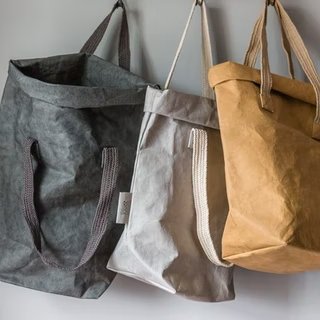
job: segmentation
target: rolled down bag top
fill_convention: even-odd
[[[245,268],[261,271],[277,273],[289,273],[320,269],[320,238],[319,231],[320,217],[319,213],[320,203],[319,193],[320,185],[320,146],[319,142],[320,104],[320,79],[299,34],[280,2],[275,0],[274,7],[280,19],[282,31],[285,35],[284,45],[290,58],[291,52],[288,48],[289,43],[311,83],[306,83],[270,73],[267,47],[266,26],[269,0],[256,24],[244,65],[229,62],[213,67],[210,71],[209,77],[211,85],[215,88],[225,161],[227,189],[230,209],[223,238],[223,258]],[[260,48],[262,52],[262,67],[261,72],[253,68]],[[291,62],[290,73],[294,76]]]
[[[221,301],[234,299],[233,280],[233,270],[221,258],[221,239],[228,208],[225,187],[223,156],[213,93],[205,76],[203,97],[177,92],[168,88],[193,14],[197,5],[195,1],[175,59],[163,91],[148,87],[145,105],[145,114],[141,128],[133,179],[130,194],[124,194],[119,204],[119,216],[126,223],[125,230],[108,264],[109,269],[158,287],[173,294],[179,294],[191,299],[207,301]],[[205,0],[201,6],[202,17],[203,65],[206,74],[208,69],[212,64],[212,57]],[[209,178],[214,175],[214,182]],[[208,183],[204,177],[208,175]]]
[[[119,190],[129,190],[143,109],[146,88],[148,84],[141,78],[129,72],[130,64],[129,36],[125,6],[119,1],[107,17],[93,34],[79,53],[46,58],[10,61],[9,73],[0,108],[0,256],[0,281],[47,292],[82,298],[97,298],[107,289],[114,277],[114,273],[104,268],[123,228],[114,224]],[[119,67],[93,55],[108,26],[110,19],[117,8],[123,8],[119,50]]]

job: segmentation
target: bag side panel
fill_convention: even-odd
[[[276,92],[272,93],[272,102],[276,112],[270,113],[260,108],[259,87],[252,82],[232,80],[222,83],[216,87],[216,93],[225,160],[227,187],[230,209],[223,239],[223,255],[225,259],[232,257],[232,262],[237,263],[236,257],[257,250],[281,246],[288,244],[307,250],[318,251],[320,247],[320,240],[317,236],[316,226],[320,223],[318,212],[319,202],[316,190],[320,187],[319,171],[320,151],[319,143],[311,138],[313,120],[315,115],[314,106]],[[260,261],[262,269],[277,272],[276,256],[272,264],[269,259]],[[249,268],[253,265],[259,265],[257,258],[252,255],[252,265],[249,256],[241,265]],[[297,271],[301,270],[301,266],[297,265]]]

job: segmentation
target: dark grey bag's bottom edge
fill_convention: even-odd
[[[89,291],[85,292],[81,295],[75,296],[74,292],[70,292],[70,294],[58,292],[53,291],[55,290],[49,291],[44,289],[42,290],[38,288],[32,287],[31,285],[27,285],[20,283],[19,283],[5,279],[0,276],[0,283],[3,283],[12,286],[17,287],[22,289],[31,290],[34,292],[38,292],[44,294],[50,295],[52,294],[56,296],[61,296],[74,299],[92,300],[96,300],[103,296],[103,295],[110,286],[112,282],[116,276],[115,272],[114,275],[109,284],[105,283],[105,287],[100,289],[101,292],[97,295],[91,295],[87,294],[88,292]]]

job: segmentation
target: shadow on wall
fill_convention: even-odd
[[[229,32],[228,25],[223,13],[223,9],[219,8],[208,8],[209,24],[212,47],[213,54],[214,64],[219,63],[226,61],[229,54],[229,48],[227,45],[226,38]],[[135,71],[142,75],[146,80],[150,81],[157,78],[157,71],[152,67],[154,64],[149,52],[148,48],[149,44],[145,42],[144,37],[139,37],[136,39],[135,37],[134,41],[139,44],[136,47],[138,60],[140,63],[140,69]],[[144,28],[139,17],[139,11],[130,11],[130,16],[133,26],[134,24],[136,29],[140,33]],[[219,32],[215,32],[214,30],[219,30]],[[179,34],[179,41],[180,39],[180,32]],[[168,67],[171,67],[171,63]],[[186,50],[185,48],[182,49]]]
[[[292,294],[297,286],[303,287],[304,279],[304,275],[280,275],[261,273],[242,269],[235,267],[235,278],[236,300],[247,300],[254,305],[264,304],[267,303],[273,306],[277,304],[280,306],[287,303],[290,299]],[[170,294],[138,281],[129,278],[119,277],[117,280],[118,284],[116,289],[122,291],[117,293],[129,297],[135,296],[137,300],[146,299],[146,301],[151,301],[164,297],[171,298]],[[205,303],[207,305],[211,304]]]
[[[228,20],[223,9],[219,8],[209,8],[209,19],[211,35],[213,47],[214,63],[221,63],[228,60],[231,55],[231,49],[228,40],[228,36],[232,31],[229,27]],[[320,62],[318,58],[320,55],[320,41],[314,41],[314,34],[319,28],[319,23],[309,15],[301,8],[294,6],[285,6],[286,10],[296,26],[303,39],[308,50],[311,55],[319,73],[320,73]],[[270,28],[270,25],[276,21],[269,16],[268,22],[268,26],[270,41],[273,37],[272,32],[278,32],[276,36],[280,36],[280,27],[277,21],[275,28]],[[308,81],[293,53],[295,64],[295,68],[298,78]],[[282,46],[277,45],[278,52],[277,59],[280,66],[283,63],[284,55]],[[249,38],[250,34],[248,34],[248,44],[249,42]],[[269,47],[269,54],[271,54],[270,49]],[[272,11],[270,7],[269,12]],[[258,63],[256,67],[259,67]],[[313,30],[314,32],[309,32]]]
[[[122,18],[122,10],[118,9],[114,14],[111,20],[105,35],[102,40],[96,53],[95,54],[99,56],[106,61],[110,61],[118,65],[118,54],[120,34]],[[106,12],[106,16],[110,12]],[[132,14],[129,11],[128,14]],[[129,32],[130,34],[130,29]]]
[[[137,56],[136,54],[137,59],[140,63],[140,69],[136,70],[137,74],[143,75],[144,79],[148,81],[153,82],[156,77],[156,72],[151,66],[153,65],[148,48],[148,46],[145,42],[144,37],[138,36],[133,39],[137,45],[136,44]],[[144,29],[144,25],[142,24],[142,20],[139,16],[140,12],[137,10],[130,11],[132,23],[137,31],[138,35],[141,35]]]
[[[285,8],[296,26],[306,45],[307,49],[316,53],[317,61],[318,62],[320,54],[320,41],[314,41],[314,34],[319,32],[320,25],[318,19],[317,21],[313,19],[304,11],[299,8],[290,6]]]
[[[314,35],[320,27],[319,23],[313,19],[308,15],[300,8],[289,6],[291,7],[286,7],[287,12],[297,27],[298,31],[303,39],[307,49],[309,52],[316,66],[318,72],[320,75],[320,63],[318,58],[320,55],[320,41],[314,41]],[[300,78],[307,82],[308,80],[297,61],[295,57],[295,66],[299,65],[299,70],[299,76],[302,75]]]
[[[236,268],[235,273],[235,282],[236,294],[246,299],[250,300],[252,304],[263,302],[263,303],[267,302],[272,305],[277,304],[282,305],[287,302],[290,298],[290,292],[294,289],[296,280],[301,275],[278,275],[274,274],[262,273],[251,271],[239,268]]]
[[[208,14],[210,33],[211,40],[212,46],[214,64],[223,62],[227,61],[230,56],[230,49],[227,42],[227,38],[230,33],[228,26],[227,20],[224,13],[224,10],[220,8],[208,8]]]
[[[297,313],[299,310],[299,305],[296,305],[297,301],[303,304],[304,303],[319,305],[320,293],[318,289],[318,279],[320,283],[320,273],[316,271],[289,275],[281,275],[255,272],[238,268],[235,269],[235,285],[237,297],[242,300],[246,300],[256,308],[260,305],[283,308],[290,305],[293,309],[297,308]]]
[[[151,67],[153,64],[149,53],[148,46],[145,42],[142,32],[144,27],[142,23],[141,14],[138,10],[127,10],[128,17],[130,38],[131,58],[131,71],[141,76],[148,81],[152,82],[152,79],[156,79],[156,71]],[[100,50],[102,58],[107,61],[111,61],[118,64],[118,50],[122,17],[122,13],[119,9],[119,11],[115,13],[115,18],[111,20],[111,24],[104,37]],[[136,52],[132,51],[136,49]]]
[[[279,313],[297,314],[303,316],[305,310],[300,310],[305,304],[318,306],[320,295],[318,288],[316,279],[320,279],[320,272],[312,272],[290,275],[281,275],[262,273],[242,269],[235,267],[235,276],[236,300],[217,304],[195,302],[186,300],[181,297],[173,297],[168,293],[161,290],[132,279],[121,276],[117,277],[115,282],[104,296],[105,302],[109,299],[108,295],[114,293],[112,286],[116,286],[117,295],[122,297],[123,301],[130,301],[134,304],[138,304],[143,300],[148,312],[152,312],[153,301],[162,301],[164,304],[163,313],[169,312],[172,305],[177,306],[183,306],[187,308],[196,308],[195,310],[222,312],[226,313],[226,319],[232,319],[237,314],[246,314],[246,319],[262,320],[267,319],[271,319],[267,315],[269,311],[275,315]]]
[[[289,300],[292,291],[296,286],[298,282],[300,287],[302,281],[303,283],[302,275],[279,275],[262,273],[236,268],[235,271],[235,287],[237,296],[236,299],[247,299],[254,303],[264,303],[267,301],[271,304],[277,304],[282,305]],[[143,299],[154,300],[164,295],[170,298],[170,294],[166,292],[130,278],[126,278],[122,276],[117,276],[117,290],[121,290],[118,294],[131,297],[135,296],[139,300]]]

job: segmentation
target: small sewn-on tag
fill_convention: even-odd
[[[132,197],[132,193],[128,193],[122,192],[124,193],[120,193],[119,198],[118,208],[116,222],[118,224],[127,224],[129,219],[130,212],[131,206]]]

